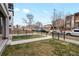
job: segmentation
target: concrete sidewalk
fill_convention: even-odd
[[[79,41],[75,40],[73,40],[65,38],[65,41],[63,38],[59,38],[59,40],[60,40],[71,43],[78,45],[79,45]],[[54,38],[58,39],[58,37],[56,37]]]
[[[60,40],[65,41],[71,43],[78,45],[79,45],[79,41],[75,40],[67,39],[64,40],[63,38],[60,38]]]
[[[11,34],[11,36],[19,36],[28,35],[32,35],[32,33],[28,33],[26,34]]]
[[[52,37],[51,36],[47,36],[47,37],[38,38],[28,39],[24,39],[16,41],[13,41],[9,44],[12,45],[20,44],[27,43],[37,41],[42,40],[51,39]]]
[[[38,41],[42,40],[51,39],[52,37],[53,36],[49,36],[45,37],[39,38],[28,39],[24,39],[16,41],[12,41],[10,44],[10,45],[14,45],[19,44],[28,43]],[[67,39],[64,40],[63,38],[60,38],[60,40],[65,41],[71,43],[73,43],[79,45],[79,41]],[[57,37],[56,36],[56,38],[57,38]]]

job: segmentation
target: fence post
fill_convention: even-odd
[[[64,41],[65,39],[65,30],[64,32]]]
[[[52,37],[54,40],[54,32],[52,30]]]
[[[59,32],[58,34],[58,41],[59,39]]]

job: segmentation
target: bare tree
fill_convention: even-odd
[[[23,18],[24,23],[28,24],[29,28],[31,28],[31,24],[32,26],[34,16],[32,14],[28,14],[25,16],[29,19],[28,20],[25,18]]]
[[[56,14],[56,9],[53,9],[53,13],[52,20],[52,27],[51,27],[53,31],[54,29],[55,31],[55,26]],[[54,34],[52,30],[52,37],[53,38],[54,38]]]
[[[23,21],[26,25],[27,24],[27,20],[24,18],[23,17]]]
[[[29,21],[28,22],[29,28],[32,29],[31,26],[32,25],[34,16],[32,14],[28,14],[26,15]]]
[[[22,28],[23,33],[25,33],[25,26],[20,27]]]
[[[16,24],[16,29],[18,35],[19,33],[19,27],[21,26],[17,25]]]
[[[42,23],[38,21],[37,23],[36,21],[36,29],[41,29],[42,27]]]
[[[28,24],[29,29],[33,30],[32,29],[32,25],[34,16],[31,14],[26,14],[27,19],[25,18],[23,18],[23,20],[27,27]],[[27,33],[27,30],[26,31]]]
[[[37,23],[36,21],[36,27],[35,28],[36,30],[42,30],[42,23],[38,21]],[[42,35],[42,31],[41,31],[41,35]]]

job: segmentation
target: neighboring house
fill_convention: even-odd
[[[32,30],[36,30],[36,25],[32,24],[29,28],[29,25],[22,27],[22,30],[23,28],[25,32],[28,33],[32,33]]]
[[[33,29],[36,29],[34,27],[36,26],[32,25],[31,24],[30,29],[28,25],[27,26],[23,26],[17,25],[12,27],[14,28],[13,29],[12,33],[15,34],[24,34],[32,32]]]
[[[9,44],[10,42],[9,29],[9,15],[10,17],[9,11],[9,7],[8,9],[9,4],[7,3],[0,3],[0,56],[3,50],[4,50],[5,46]],[[11,17],[12,17],[12,16],[11,15]]]
[[[13,26],[13,29],[12,34],[22,34],[20,33],[21,31],[22,30],[20,25],[17,25]]]
[[[75,28],[79,28],[79,12],[76,13],[75,13],[72,15],[66,16],[65,21],[66,30],[71,30]]]
[[[68,15],[70,16],[66,16],[65,19],[65,26],[66,30],[72,30],[74,27],[74,15]]]
[[[74,14],[74,26],[75,28],[79,28],[79,12],[78,12]]]
[[[58,30],[62,30],[64,27],[64,20],[59,18],[55,20],[54,23],[53,28],[57,30],[60,29]]]
[[[52,25],[53,24],[46,24],[48,25],[44,25],[43,28],[44,29],[48,31],[51,29]]]
[[[62,19],[56,19],[55,24],[54,22],[55,26],[54,24],[55,29],[63,29],[64,27],[64,20]]]

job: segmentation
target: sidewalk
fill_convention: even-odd
[[[64,40],[63,38],[60,38],[60,40],[65,41],[71,43],[78,45],[79,45],[79,41],[67,39]]]
[[[19,36],[30,35],[38,35],[36,34],[40,35],[42,34],[34,33],[28,33],[26,34],[12,34],[9,36]],[[45,34],[44,36],[46,36]]]
[[[25,40],[21,39],[23,40],[13,41],[9,44],[11,45],[14,45],[19,44],[28,43],[41,40],[51,39],[53,37],[50,36],[45,37],[39,38],[27,39],[28,40],[24,39]]]
[[[21,39],[23,40],[13,41],[9,44],[11,45],[14,45],[19,44],[28,43],[38,41],[42,40],[51,39],[53,37],[51,36],[45,36],[47,37],[38,38],[28,39],[27,40],[23,39],[25,40]],[[71,43],[73,43],[79,45],[79,41],[67,39],[64,40],[63,38],[60,38],[60,40],[65,41]],[[56,36],[56,38],[57,38],[57,37]]]

